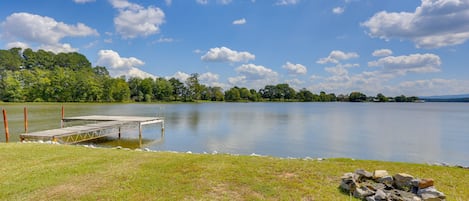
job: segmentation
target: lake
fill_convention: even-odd
[[[443,162],[469,166],[469,103],[463,103],[211,103],[189,104],[78,104],[66,103],[65,108],[65,116],[95,115],[118,115],[165,116],[165,137],[160,136],[160,125],[144,127],[145,147],[155,150],[202,153],[226,153],[247,155],[254,154],[284,157],[300,157],[325,158],[336,157],[424,163]],[[60,127],[61,104],[26,104],[1,104],[7,110],[12,141],[18,141],[18,136],[23,130],[23,107],[27,105],[29,116],[29,130],[34,131]],[[128,140],[96,142],[100,146],[138,146],[136,130],[128,130],[124,134]],[[0,141],[5,142],[3,124],[0,129]]]

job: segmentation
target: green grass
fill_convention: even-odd
[[[341,159],[331,159],[320,161],[263,157],[199,154],[192,154],[157,152],[143,152],[109,149],[94,149],[77,146],[36,144],[0,143],[0,200],[350,200],[349,195],[342,193],[338,188],[342,174],[361,168],[371,171],[377,169],[385,169],[392,174],[405,172],[420,178],[433,178],[437,189],[445,193],[449,200],[469,200],[469,170],[460,168],[431,166],[419,164]]]

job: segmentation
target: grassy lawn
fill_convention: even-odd
[[[435,187],[447,195],[447,200],[469,200],[469,170],[460,168],[431,166],[418,164],[342,159],[330,159],[319,161],[265,157],[198,154],[192,154],[157,152],[143,152],[109,149],[94,149],[76,146],[35,144],[0,143],[0,200],[350,200],[349,195],[341,193],[338,187],[342,174],[361,168],[371,171],[378,169],[385,169],[392,174],[403,172],[422,178],[435,178]]]

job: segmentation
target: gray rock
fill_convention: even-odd
[[[387,195],[386,194],[383,190],[379,189],[375,192],[374,198],[377,200],[385,200],[387,199]]]
[[[373,178],[376,179],[386,176],[387,176],[389,175],[387,171],[385,170],[375,170],[373,173]]]
[[[377,201],[375,198],[375,196],[368,196],[368,198],[367,196],[365,200],[368,201]]]
[[[391,176],[385,176],[380,178],[379,179],[378,177],[377,182],[389,185],[392,185],[394,181],[393,177]]]
[[[362,186],[360,187],[355,189],[354,193],[353,191],[353,196],[360,199],[364,199],[366,197],[373,195],[374,193],[373,191],[364,186]]]
[[[411,188],[411,181],[415,178],[411,175],[406,173],[399,173],[395,175],[394,174],[394,178],[395,182],[394,182],[397,187],[398,188],[404,190],[410,190]]]
[[[357,174],[361,177],[367,178],[368,179],[373,177],[373,174],[372,173],[362,169],[357,169],[355,172],[355,174]]]
[[[437,190],[432,186],[431,187],[420,189],[418,190],[417,195],[418,195],[425,201],[434,201],[432,200],[440,201],[445,200],[446,196],[441,192]]]

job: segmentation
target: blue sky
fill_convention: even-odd
[[[368,95],[384,94],[390,96],[401,95],[441,95],[469,93],[469,0],[256,0],[40,0],[1,0],[0,5],[0,48],[7,49],[17,46],[61,52],[77,51],[83,54],[95,65],[106,66],[113,76],[125,75],[130,76],[175,77],[183,80],[193,73],[198,73],[203,84],[228,88],[235,86],[259,89],[268,84],[288,83],[296,89],[306,88],[315,93],[322,91],[339,94],[347,94],[353,91],[361,91]]]

